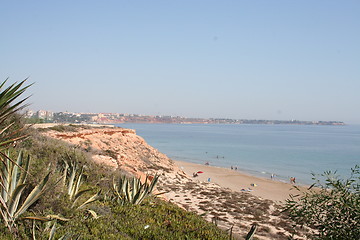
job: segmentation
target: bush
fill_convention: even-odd
[[[320,180],[314,176],[315,183],[311,186],[307,192],[295,196],[291,196],[286,200],[285,209],[288,212],[291,219],[301,226],[306,226],[312,228],[314,239],[360,239],[360,170],[359,166],[355,166],[355,168],[351,169],[351,174],[349,178],[344,180],[339,178],[336,174],[329,171],[319,175],[326,180],[323,185]]]
[[[72,234],[81,236],[81,239],[167,239],[181,240],[186,239],[229,239],[228,235],[211,223],[207,222],[196,214],[188,212],[170,203],[154,198],[147,198],[142,205],[127,205],[122,206],[114,202],[104,202],[102,205],[98,204],[97,212],[103,212],[99,219],[87,219],[78,214],[76,221],[70,221],[59,227],[57,233],[60,236],[70,231]]]

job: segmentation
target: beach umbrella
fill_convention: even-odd
[[[196,173],[203,173],[203,171],[199,171]]]

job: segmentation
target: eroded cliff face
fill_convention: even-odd
[[[141,178],[147,174],[154,175],[171,175],[168,177],[175,177],[178,175],[185,177],[186,175],[164,154],[147,144],[144,139],[137,135],[135,130],[120,128],[93,128],[91,129],[80,129],[76,132],[60,132],[52,130],[43,133],[45,135],[54,138],[62,140],[81,147],[86,150],[91,152],[94,161],[99,164],[103,164],[114,168],[114,170],[121,170]]]

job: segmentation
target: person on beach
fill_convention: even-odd
[[[295,184],[296,182],[296,181],[295,177],[290,177],[290,182],[291,184]]]
[[[193,177],[197,177],[198,175],[197,171],[196,173],[195,171],[193,174]]]
[[[271,176],[271,180],[274,180],[275,178],[275,174],[272,173]]]

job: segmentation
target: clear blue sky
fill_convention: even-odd
[[[328,0],[290,1],[209,0],[153,1],[0,1],[0,80],[10,77],[10,81],[19,81],[30,76],[29,82],[36,82],[28,93],[33,95],[30,100],[33,110],[45,109],[53,111],[133,113],[155,115],[177,115],[191,117],[216,117],[254,119],[338,120],[350,123],[360,123],[360,1],[334,1]]]

